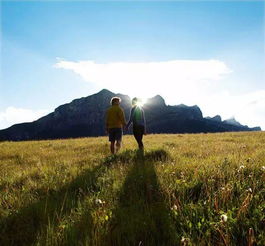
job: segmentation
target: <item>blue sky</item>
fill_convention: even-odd
[[[34,2],[5,2],[1,5],[1,46],[0,129],[18,122],[29,121],[49,112],[59,105],[80,97],[89,95],[105,88],[133,96],[142,88],[140,96],[147,97],[160,93],[168,104],[176,104],[199,105],[205,116],[219,114],[225,119],[234,116],[241,122],[250,126],[261,125],[265,130],[265,94],[264,71],[265,66],[264,51],[264,2],[229,1],[153,2],[148,1],[142,2],[68,2],[64,1]],[[94,70],[100,71],[94,74]]]

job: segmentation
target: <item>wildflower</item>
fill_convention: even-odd
[[[185,176],[184,173],[184,172],[180,172],[180,176],[183,180]]]
[[[239,166],[238,172],[242,171],[245,167],[246,166],[243,165]]]
[[[253,192],[251,188],[248,188],[247,191],[248,193],[252,194],[252,192]]]
[[[249,236],[254,236],[254,232],[253,228],[249,228],[249,231],[248,232]]]
[[[95,201],[96,204],[101,205],[105,203],[106,202],[104,202],[100,199],[97,198]]]
[[[188,245],[189,241],[189,238],[182,237],[181,240],[181,244],[184,245]]]
[[[221,222],[224,222],[222,223],[227,222],[228,217],[226,217],[228,216],[224,214],[222,215],[221,216]]]
[[[261,169],[263,171],[265,171],[265,166],[262,166]]]
[[[171,210],[175,211],[179,210],[178,209],[177,205],[174,204],[172,208],[171,209]]]
[[[248,232],[247,241],[248,241],[248,245],[252,245],[251,246],[255,244],[255,237],[253,228],[249,228]]]

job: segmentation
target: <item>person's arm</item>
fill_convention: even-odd
[[[128,129],[132,122],[133,118],[133,114],[134,108],[132,108],[130,112],[130,115],[129,120],[126,126],[126,129]]]
[[[105,130],[107,134],[109,131],[109,111],[107,110],[105,117]]]
[[[144,134],[146,134],[146,123],[144,111],[142,108],[142,114],[144,126]]]
[[[125,115],[123,110],[121,107],[118,112],[118,116],[121,122],[123,127],[127,126],[126,125]]]

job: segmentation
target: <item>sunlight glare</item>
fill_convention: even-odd
[[[145,98],[139,98],[136,104],[138,107],[143,107],[144,105],[147,101],[147,99]]]

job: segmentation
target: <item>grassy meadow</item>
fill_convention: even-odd
[[[138,151],[133,136],[124,136],[123,147],[118,155],[110,157],[107,137],[44,141],[10,142],[0,142],[0,245],[90,245],[94,246],[107,245],[119,246],[176,245],[235,245],[240,246],[265,245],[265,132],[245,132],[241,133],[150,135],[144,137],[145,149],[144,154]]]

